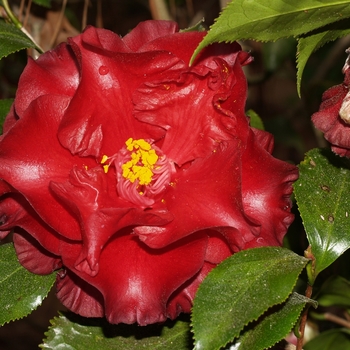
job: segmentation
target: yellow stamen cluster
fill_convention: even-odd
[[[153,175],[152,171],[158,159],[156,152],[148,142],[143,139],[135,140],[130,138],[125,142],[127,150],[131,152],[131,159],[122,165],[122,176],[128,180],[133,183],[137,180],[139,180],[139,185],[147,185],[151,183]]]

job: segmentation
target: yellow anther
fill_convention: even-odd
[[[104,173],[108,173],[109,167],[109,165],[103,165],[103,167]]]
[[[108,160],[108,156],[107,155],[103,155],[100,163],[103,164]]]
[[[125,144],[128,151],[132,152],[130,156],[132,158],[122,165],[122,176],[128,180],[133,183],[137,180],[139,180],[139,185],[146,185],[150,184],[152,180],[153,174],[152,170],[158,159],[156,152],[148,142],[143,139],[135,140],[129,138]]]

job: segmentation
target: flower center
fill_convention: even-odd
[[[131,159],[123,164],[122,165],[122,176],[126,179],[133,183],[137,180],[139,185],[149,185],[151,182],[154,174],[152,170],[153,170],[155,165],[159,158],[155,150],[151,146],[148,142],[142,139],[136,140],[129,138],[126,142],[126,149],[131,152]]]
[[[155,196],[162,192],[170,182],[171,176],[174,166],[157,146],[153,145],[151,140],[137,139],[130,138],[125,142],[125,146],[115,155],[111,157],[103,156],[101,162],[106,173],[108,172],[109,166],[113,163],[116,169],[117,185],[118,195],[123,198],[133,203],[142,207],[149,207],[153,205],[155,201]]]

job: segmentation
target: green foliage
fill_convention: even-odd
[[[7,56],[12,53],[28,48],[36,48],[36,46],[29,37],[19,29],[13,25],[9,24],[2,20],[0,20],[0,59]]]
[[[339,307],[350,308],[350,281],[340,276],[333,275],[323,284],[320,290],[317,294],[316,298],[319,305],[325,307],[337,306]]]
[[[297,202],[311,248],[311,252],[315,258],[315,265],[311,275],[310,283],[312,283],[319,273],[331,264],[350,247],[350,238],[348,231],[350,220],[350,212],[349,208],[350,202],[349,194],[350,188],[350,179],[349,160],[340,157],[335,155],[329,150],[313,149],[307,153],[304,160],[299,166],[300,174],[300,178],[294,185],[294,189]]]
[[[195,341],[195,349],[215,350],[219,349],[236,338],[248,323],[256,320],[272,306],[283,303],[292,292],[299,274],[308,262],[306,258],[297,255],[289,250],[277,247],[263,247],[239,252],[230,257],[209,273],[207,277],[199,287],[194,303],[192,314],[192,322]],[[279,335],[276,328],[275,337],[282,339],[285,334],[285,330]]]
[[[240,345],[238,350],[260,350],[269,348],[288,335],[290,331],[295,324],[306,304],[310,303],[316,306],[315,302],[297,293],[292,293],[285,303],[276,307],[271,310],[251,329],[244,333],[242,337],[239,340]]]
[[[256,129],[265,130],[264,125],[262,120],[256,112],[252,110],[248,110],[246,113],[247,115],[250,119],[250,125]]]
[[[303,348],[305,350],[333,350],[337,349],[346,350],[350,350],[350,329],[340,328],[342,329],[333,329],[322,333],[318,336],[306,344]]]
[[[329,26],[327,26],[305,36],[301,36],[298,40],[297,57],[297,86],[298,92],[300,92],[302,75],[306,64],[311,54],[320,48],[327,43],[350,34],[349,20],[343,20],[345,21],[338,22]]]
[[[0,325],[25,317],[39,306],[50,290],[55,280],[55,274],[43,276],[35,275],[31,273],[21,266],[19,263],[12,243],[0,245],[0,307],[1,311],[0,316]]]
[[[51,0],[33,0],[33,2],[37,4],[38,5],[39,5],[49,8],[51,7]]]
[[[229,3],[211,27],[208,33],[196,49],[191,59],[191,64],[203,48],[215,42],[230,42],[249,39],[266,42],[294,36],[298,38],[297,63],[297,90],[300,96],[301,78],[307,61],[312,53],[329,41],[333,41],[350,33],[350,25],[346,19],[350,17],[350,0],[324,0],[320,1],[310,0],[297,0],[287,2],[283,0],[268,0],[256,1],[234,0]]]
[[[6,116],[8,113],[13,102],[13,99],[3,99],[1,100],[0,101],[0,134],[2,134],[2,126]]]
[[[152,325],[144,327],[139,327],[136,325],[114,325],[108,324],[104,319],[85,319],[76,315],[69,314],[61,315],[51,320],[51,326],[46,334],[46,338],[40,346],[43,349],[67,349],[84,350],[88,349],[93,350],[121,350],[143,349],[162,350],[187,350],[191,348],[191,340],[189,328],[189,322],[183,320],[179,320],[172,322],[168,321],[165,325]]]

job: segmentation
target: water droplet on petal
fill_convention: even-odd
[[[100,66],[99,70],[99,74],[101,75],[105,75],[109,73],[109,68],[105,66]]]

